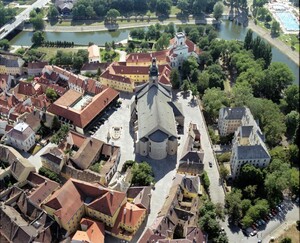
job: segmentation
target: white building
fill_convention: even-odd
[[[6,142],[12,146],[20,150],[26,151],[26,152],[32,148],[35,144],[35,133],[33,130],[27,123],[21,122],[14,126],[6,135],[7,139]]]
[[[96,45],[94,44],[88,47],[88,51],[89,55],[88,54],[89,63],[99,63],[101,58],[99,50],[99,47]]]
[[[234,108],[224,107],[220,109],[218,122],[219,134],[222,136],[226,136],[230,134],[235,132],[242,122],[242,118],[246,115],[246,108],[244,107],[236,107]],[[248,112],[251,114],[249,110]]]
[[[177,32],[179,33],[176,33],[175,38],[171,39],[170,44],[171,42],[171,44],[168,49],[169,49],[169,53],[168,54],[170,62],[170,66],[173,68],[181,68],[183,61],[187,59],[189,56],[193,56],[197,58],[200,53],[200,49],[197,46],[197,45],[187,38],[186,39],[185,33],[181,32]]]
[[[234,132],[234,138],[232,144],[232,152],[230,162],[231,170],[231,174],[232,178],[236,178],[238,176],[243,165],[247,164],[251,164],[256,167],[263,168],[267,166],[270,162],[271,157],[266,146],[264,142],[264,136],[261,131],[259,127],[253,117],[249,108],[242,107],[240,108],[223,108],[220,110],[219,125],[220,134],[224,136]]]
[[[133,103],[132,112],[132,118],[135,134],[135,152],[145,156],[149,155],[152,159],[159,160],[166,158],[169,155],[173,155],[177,153],[178,142],[177,139],[177,129],[176,125],[183,121],[182,114],[177,114],[181,109],[178,104],[171,101],[171,88],[158,82],[158,70],[155,59],[153,59],[149,74],[149,82],[136,88],[136,103]]]

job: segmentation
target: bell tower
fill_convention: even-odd
[[[158,67],[156,62],[156,58],[152,58],[152,62],[149,70],[149,82],[150,84],[154,83],[157,84],[158,82],[158,75],[159,77]]]

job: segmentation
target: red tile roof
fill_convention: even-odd
[[[133,53],[129,54],[126,58],[126,62],[129,63],[149,62],[151,62],[153,57],[157,59],[157,61],[162,61],[166,60],[166,56],[168,55],[169,50],[161,50],[163,51],[159,51],[151,53]]]
[[[138,222],[141,221],[141,220],[146,213],[146,209],[142,208],[139,207],[131,203],[128,203],[127,201],[127,203],[123,205],[120,211],[122,213],[120,213],[118,218],[116,221],[116,222],[124,224],[127,226],[133,227],[137,227],[138,226]]]
[[[73,90],[68,91],[60,98],[56,101],[49,107],[48,111],[59,116],[61,116],[73,122],[74,125],[78,127],[84,128],[116,98],[119,96],[119,92],[118,92],[111,88],[107,87],[101,91],[102,92],[94,96],[93,97],[91,102],[83,109],[79,111],[67,106],[69,106],[74,103],[82,94]]]
[[[129,78],[127,77],[123,77],[118,75],[112,74],[109,73],[109,70],[107,70],[103,73],[102,73],[100,77],[103,78],[111,80],[114,80],[118,82],[124,83],[131,84],[131,82]]]
[[[40,62],[29,62],[28,65],[28,69],[43,69],[47,64],[48,66],[48,62],[42,62],[38,61]]]
[[[82,228],[82,230],[77,230],[73,237],[72,236],[72,241],[80,242],[84,242],[89,243],[87,242],[94,243],[104,243],[104,239],[105,231],[104,224],[100,222],[93,220],[85,218],[82,218],[82,220],[80,222]],[[84,228],[85,228],[86,226],[86,230]]]
[[[58,216],[62,222],[67,223],[74,215],[84,204],[88,207],[110,216],[114,215],[118,209],[122,206],[121,204],[126,197],[125,193],[121,192],[113,191],[102,187],[97,184],[93,184],[73,179],[69,179],[59,190],[58,189],[44,205],[55,210],[54,214]],[[90,199],[87,201],[85,200]]]

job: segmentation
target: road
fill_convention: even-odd
[[[32,4],[33,5],[28,5],[27,8],[18,15],[15,17],[15,21],[11,23],[8,23],[1,28],[0,31],[0,40],[4,38],[13,30],[18,26],[25,20],[29,18],[29,15],[32,10],[36,8],[41,8],[45,6],[51,0],[37,0],[37,1]],[[2,30],[4,30],[4,31],[2,34]]]
[[[191,18],[187,21],[175,19],[169,19],[162,21],[157,20],[153,20],[149,22],[143,21],[144,22],[125,23],[125,21],[121,24],[116,27],[115,25],[105,25],[102,23],[98,25],[73,26],[46,25],[45,29],[43,30],[46,32],[83,32],[100,31],[104,31],[118,29],[127,29],[132,28],[145,27],[159,23],[162,25],[166,25],[172,22],[175,24],[211,24],[215,22],[214,18],[208,18],[205,20],[196,20]],[[30,31],[33,29],[27,29],[26,30]]]
[[[283,214],[279,214],[274,217],[267,225],[263,227],[261,225],[256,236],[252,237],[251,236],[247,237],[243,234],[239,227],[229,226],[227,220],[224,222],[220,222],[222,227],[224,228],[227,234],[230,243],[241,243],[245,242],[250,243],[257,243],[260,238],[263,243],[268,243],[272,237],[276,238],[280,235],[285,228],[299,220],[299,205],[295,205],[290,201],[285,201],[284,204],[286,209]]]

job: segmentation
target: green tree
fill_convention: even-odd
[[[158,15],[162,15],[167,16],[169,15],[171,11],[172,1],[170,0],[157,0],[156,7],[156,11]]]
[[[114,9],[110,9],[110,11],[109,9],[106,15],[106,18],[109,22],[114,23],[116,22],[117,17],[121,16],[120,15],[120,12],[118,10]]]
[[[235,190],[237,189],[233,190],[225,196],[225,205],[226,211],[231,220],[234,224],[237,224],[242,217],[242,203],[241,205],[242,199],[242,194],[240,190]]]
[[[224,91],[219,88],[213,88],[205,90],[202,100],[204,105],[205,110],[210,117],[214,120],[217,119],[217,118],[219,114],[219,110],[224,106],[228,106],[229,104],[229,100],[227,96]]]
[[[183,92],[184,90],[184,93],[188,92],[189,89],[190,91],[191,86],[190,82],[186,79],[185,79],[182,84],[181,89]]]
[[[208,176],[205,170],[204,172],[201,176],[201,179],[204,187],[207,192],[209,191],[210,181]]]
[[[53,131],[58,131],[60,129],[61,125],[61,124],[57,116],[54,116],[52,123],[51,128]]]
[[[43,15],[42,14],[38,14],[36,17],[32,18],[30,18],[30,22],[32,23],[34,30],[43,30],[45,26],[43,18]]]
[[[248,29],[247,33],[244,40],[244,48],[247,50],[252,49],[253,41],[253,31],[250,29]]]
[[[41,31],[38,31],[34,32],[34,33],[31,40],[33,44],[33,45],[38,46],[42,44],[44,42],[45,38],[44,33]]]
[[[54,5],[50,5],[48,13],[48,18],[51,19],[57,19],[59,15],[59,11],[57,9]]]
[[[247,199],[243,199],[241,203],[241,207],[243,215],[245,215],[248,210],[251,206],[251,200]]]
[[[200,73],[198,77],[197,88],[200,94],[204,94],[204,92],[209,86],[209,75],[207,71],[204,71]]]
[[[170,38],[169,34],[165,33],[163,33],[159,39],[157,41],[155,45],[155,47],[157,51],[166,49],[168,47]]]
[[[267,22],[271,22],[272,20],[272,18],[270,14],[267,14],[265,18],[266,23]]]
[[[178,89],[180,86],[180,75],[178,69],[174,68],[171,71],[170,75],[170,79],[173,89]]]
[[[189,4],[188,0],[178,0],[177,5],[177,6],[181,11],[181,13],[185,15],[188,14],[189,10]]]
[[[297,127],[299,125],[300,117],[299,113],[296,111],[291,111],[290,113],[286,115],[285,121],[287,129],[287,136],[290,140],[291,139],[295,136]]]
[[[220,176],[223,180],[226,179],[229,174],[229,170],[223,165],[221,165],[220,168]]]
[[[239,107],[246,105],[250,99],[251,100],[253,97],[253,93],[251,85],[246,81],[242,82],[238,82],[233,86],[232,91],[232,101],[234,104],[234,106]]]
[[[52,102],[56,101],[58,99],[58,95],[54,89],[52,88],[47,88],[46,91],[46,97]]]
[[[3,39],[1,40],[0,41],[0,48],[4,50],[4,51],[8,51],[10,47],[9,41],[7,39]]]
[[[299,111],[299,86],[295,84],[291,84],[293,85],[289,85],[283,92],[283,100],[280,101],[285,103],[283,108],[285,113],[288,113],[292,111],[292,110]]]
[[[152,183],[154,182],[154,175],[151,167],[147,162],[143,162],[141,163],[135,164],[132,169],[132,184],[136,186],[148,186]]]
[[[219,20],[222,16],[224,11],[224,6],[222,2],[221,1],[217,1],[219,2],[216,2],[213,8],[213,15],[216,20],[219,21]]]
[[[276,37],[277,36],[279,35],[280,31],[280,26],[279,22],[278,22],[274,20],[272,23],[271,28],[271,35]]]
[[[260,83],[261,92],[266,98],[270,99],[275,102],[278,102],[281,97],[282,91],[290,85],[292,84],[295,78],[292,72],[286,64],[279,62],[273,62],[268,68],[265,72],[265,79]]]
[[[283,238],[280,242],[281,243],[292,243],[292,239],[288,237]]]

